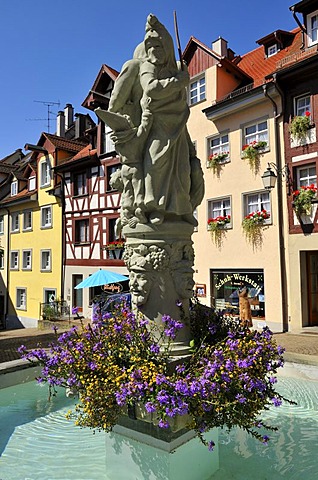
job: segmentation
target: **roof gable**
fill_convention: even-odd
[[[108,105],[111,93],[116,79],[119,74],[119,72],[105,64],[103,64],[97,76],[91,89],[82,104],[83,107],[93,110],[99,106]]]

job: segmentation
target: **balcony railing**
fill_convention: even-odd
[[[40,315],[43,320],[65,320],[70,321],[70,308],[66,301],[54,301],[49,303],[40,303]]]
[[[291,64],[296,63],[300,61],[318,53],[318,45],[315,45],[315,46],[304,50],[299,52],[296,52],[282,59],[277,62],[276,67],[277,69],[281,69]]]
[[[212,103],[214,105],[230,99],[234,98],[251,90],[254,88],[254,83],[250,83],[252,84],[247,85],[244,87],[238,89],[216,100]]]

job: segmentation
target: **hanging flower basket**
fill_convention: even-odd
[[[214,172],[215,171],[216,171],[228,157],[229,156],[229,152],[221,152],[219,153],[211,154],[208,159],[208,168],[212,168]]]
[[[292,204],[296,214],[299,215],[303,214],[310,215],[312,208],[312,200],[316,197],[317,193],[317,188],[313,183],[309,186],[302,186],[300,189],[293,192],[293,204]]]
[[[224,216],[220,216],[213,218],[208,219],[208,229],[211,233],[211,235],[212,239],[216,246],[220,247],[222,243],[222,237],[225,232],[224,231],[224,227],[231,222],[231,217],[230,215],[226,215]]]
[[[310,127],[311,123],[310,117],[311,115],[309,111],[306,111],[304,115],[302,116],[295,116],[292,121],[289,128],[290,133],[292,137],[296,140],[301,140],[305,139],[308,131]]]
[[[247,159],[249,162],[251,168],[256,168],[258,164],[260,155],[267,146],[267,142],[265,141],[254,141],[249,144],[244,145],[242,149],[243,155],[243,159]]]
[[[108,242],[104,248],[106,250],[110,250],[123,249],[125,245],[125,241],[123,240],[116,240],[118,241]]]
[[[262,228],[264,224],[265,220],[270,219],[270,213],[264,209],[260,211],[252,212],[246,216],[243,220],[242,225],[243,230],[246,237],[249,242],[256,246],[261,242],[262,238]]]

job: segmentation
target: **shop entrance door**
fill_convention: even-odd
[[[309,326],[313,326],[318,325],[318,251],[307,252],[307,274],[308,296],[308,304]]]

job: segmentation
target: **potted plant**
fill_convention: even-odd
[[[223,162],[228,158],[229,154],[228,150],[227,152],[222,152],[211,154],[208,159],[208,168],[212,168],[214,172],[218,169]]]
[[[217,246],[220,247],[222,242],[222,236],[224,232],[224,227],[231,222],[231,217],[230,215],[226,215],[224,216],[218,216],[213,218],[209,218],[207,224],[208,222],[208,229],[211,233],[211,235],[212,239]]]
[[[270,219],[270,213],[264,209],[260,211],[252,212],[244,217],[242,224],[242,228],[248,240],[255,246],[261,242],[261,235],[262,231],[261,229],[264,224],[265,220]]]
[[[292,204],[296,214],[299,215],[303,214],[310,215],[312,207],[312,200],[316,197],[317,191],[317,187],[313,184],[307,186],[301,186],[299,190],[293,191],[293,204]]]
[[[44,305],[42,309],[42,316],[43,320],[47,320],[46,319],[50,320],[54,318],[55,316],[55,310],[53,306],[49,305]]]
[[[306,111],[304,115],[300,116],[296,116],[293,118],[289,128],[290,133],[292,137],[296,140],[302,140],[306,138],[307,132],[311,125],[310,118],[311,115],[309,111]]]
[[[267,142],[265,141],[254,141],[250,143],[243,145],[242,150],[243,154],[243,158],[248,160],[250,165],[252,168],[256,168],[259,160],[259,156],[267,146]]]

